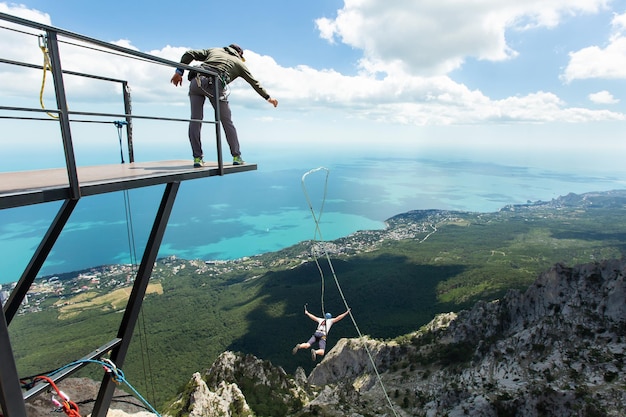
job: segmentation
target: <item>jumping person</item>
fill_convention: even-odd
[[[309,349],[314,343],[318,342],[318,349],[311,349],[311,357],[314,362],[318,356],[323,356],[325,353],[327,336],[333,324],[343,319],[350,311],[350,309],[336,317],[334,319],[331,313],[325,313],[325,317],[323,318],[318,317],[308,312],[306,304],[303,311],[309,318],[317,323],[317,327],[315,332],[307,342],[298,344],[292,349],[292,353],[295,355],[299,349]]]
[[[220,118],[233,160],[233,165],[243,165],[236,128],[232,121],[228,98],[228,92],[227,85],[240,76],[247,81],[255,91],[274,107],[278,106],[278,101],[270,96],[257,80],[253,76],[244,63],[243,49],[235,43],[223,48],[212,48],[200,50],[189,50],[182,55],[180,62],[188,66],[192,61],[200,61],[202,68],[218,73],[215,80],[218,84]],[[194,167],[202,167],[204,163],[200,132],[202,125],[204,103],[207,96],[215,109],[216,101],[214,95],[214,77],[191,71],[188,77],[190,83],[189,94],[191,113],[191,119],[198,121],[190,121],[188,133],[194,160]],[[182,85],[183,69],[177,68],[170,81],[176,86]]]

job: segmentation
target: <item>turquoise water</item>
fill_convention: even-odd
[[[307,176],[306,187],[317,217],[324,201],[320,226],[323,240],[332,240],[362,230],[383,229],[385,220],[394,215],[416,209],[442,209],[487,212],[496,211],[505,205],[552,199],[565,194],[626,188],[620,176],[559,171],[513,165],[466,161],[444,161],[432,159],[388,159],[364,158],[328,165],[329,173],[325,196],[325,170]],[[182,183],[160,251],[159,256],[176,255],[187,259],[226,260],[278,250],[314,237],[315,224],[304,194],[301,180],[304,173],[317,166],[298,168],[265,170],[260,163],[258,171]],[[126,202],[122,192],[82,198],[39,275],[57,274],[109,263],[129,263],[134,249],[140,259],[164,188],[159,186],[130,191]],[[0,211],[0,283],[17,281],[61,204],[60,202]],[[125,204],[131,205],[131,219],[126,221]],[[129,224],[134,238],[129,239]]]

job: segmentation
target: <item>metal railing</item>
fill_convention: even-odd
[[[46,53],[46,62],[41,66],[0,57],[0,64],[43,70],[45,75],[49,70],[53,77],[56,108],[48,109],[40,108],[12,106],[0,106],[0,111],[10,113],[10,116],[0,115],[0,119],[53,121],[59,123],[61,137],[69,183],[69,191],[67,197],[35,252],[6,305],[0,304],[0,375],[0,413],[8,417],[26,417],[25,400],[43,391],[47,386],[48,382],[40,382],[27,392],[22,392],[8,330],[8,326],[55,242],[81,197],[71,127],[72,122],[99,122],[95,120],[86,120],[85,117],[106,118],[123,118],[115,125],[120,129],[126,127],[129,162],[134,162],[133,139],[133,120],[142,119],[166,121],[211,123],[215,125],[218,166],[218,175],[224,175],[221,145],[221,130],[219,106],[215,106],[215,119],[206,121],[139,115],[132,114],[129,82],[124,80],[64,70],[61,63],[60,43],[81,42],[77,46],[96,50],[100,52],[111,52],[129,59],[137,59],[152,64],[193,70],[216,78],[216,73],[203,69],[182,64],[32,21],[1,13],[0,20],[17,27],[21,33],[39,37],[40,46]],[[116,338],[87,355],[82,359],[95,359],[110,351],[112,361],[121,365],[125,358],[143,299],[180,183],[180,179],[167,183],[133,286]],[[91,111],[71,111],[68,106],[64,81],[65,74],[121,84],[124,104],[124,113],[106,113]],[[92,413],[93,417],[105,417],[115,388],[115,382],[105,374]],[[80,369],[82,364],[55,375],[53,379],[57,381]],[[214,97],[218,97],[218,83],[214,83]],[[37,117],[47,112],[53,118]],[[0,26],[0,29],[17,30],[13,27]],[[35,116],[24,116],[24,112]]]
[[[214,107],[214,120],[197,120],[132,114],[130,90],[128,81],[114,78],[66,70],[62,68],[59,44],[70,41],[78,41],[82,45],[73,45],[103,52],[112,52],[121,56],[153,64],[196,71],[214,77],[219,74],[203,68],[194,67],[82,35],[47,25],[3,13],[0,13],[0,21],[5,21],[26,28],[33,29],[39,33],[21,32],[39,36],[40,47],[45,48],[49,58],[50,65],[48,69],[43,66],[7,59],[0,57],[0,63],[36,69],[48,70],[52,73],[57,109],[52,109],[0,106],[1,111],[29,112],[54,114],[59,124],[70,188],[71,199],[80,199],[80,192],[71,129],[71,122],[79,122],[85,120],[72,120],[70,116],[86,116],[123,118],[126,128],[128,156],[130,162],[134,162],[133,129],[133,119],[207,123],[215,125],[218,170],[223,176],[223,163],[221,141],[221,130],[219,106]],[[68,107],[63,75],[71,75],[121,84],[124,107],[124,114],[81,111],[71,111]],[[35,117],[0,116],[0,118],[43,120]],[[218,83],[214,83],[214,97],[218,96]]]

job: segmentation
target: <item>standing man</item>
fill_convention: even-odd
[[[193,61],[201,61],[201,67],[219,73],[216,78],[192,71],[187,75],[190,82],[189,93],[191,112],[191,119],[196,120],[190,122],[188,133],[194,159],[194,167],[202,167],[204,163],[201,139],[201,131],[202,123],[198,120],[203,120],[203,108],[206,96],[208,97],[213,107],[218,103],[213,95],[214,89],[214,82],[218,82],[220,119],[233,159],[233,165],[243,165],[236,128],[232,121],[228,98],[228,84],[240,76],[247,81],[258,94],[275,107],[278,105],[278,101],[270,96],[257,80],[252,75],[244,62],[243,49],[235,43],[223,48],[212,48],[200,50],[190,50],[184,53],[180,60],[182,64],[188,65]],[[174,85],[178,86],[182,84],[183,69],[177,68],[171,80]]]
[[[304,312],[309,318],[317,323],[317,327],[315,332],[307,342],[298,344],[292,349],[292,352],[295,356],[299,349],[309,349],[314,343],[318,342],[318,349],[311,349],[311,357],[314,362],[318,356],[323,356],[325,353],[327,336],[333,324],[343,319],[350,311],[350,309],[336,317],[334,319],[331,313],[325,313],[325,318],[319,318],[309,312],[305,304]]]

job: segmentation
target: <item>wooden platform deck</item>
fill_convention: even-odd
[[[220,175],[217,162],[206,162],[203,168],[194,168],[189,160],[169,160],[167,161],[144,162],[82,167],[77,168],[81,196],[93,195],[167,183]],[[53,169],[0,173],[0,209],[3,209],[66,199],[70,198],[70,192],[68,176],[65,168]],[[223,175],[254,170],[258,169],[256,164],[233,165],[229,163],[223,166]]]

